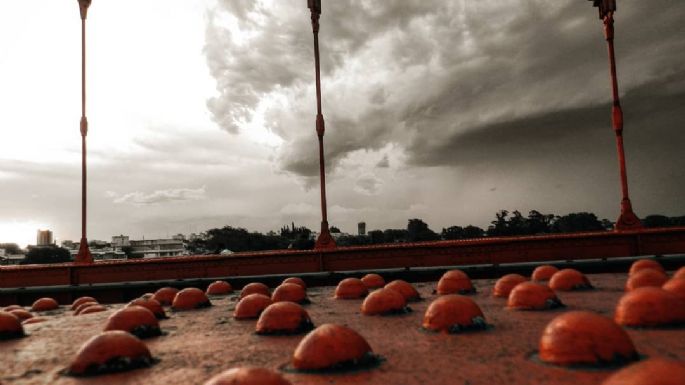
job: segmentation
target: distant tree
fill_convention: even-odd
[[[352,235],[348,236],[341,236],[336,239],[336,244],[339,246],[355,246],[366,245],[371,244],[371,239],[367,236]]]
[[[408,220],[407,231],[407,239],[409,242],[426,241],[436,240],[439,239],[439,236],[429,228],[427,224],[420,219],[415,218]]]
[[[49,246],[41,247],[28,246],[28,251],[24,259],[19,264],[42,264],[59,263],[70,262],[72,259],[69,250],[64,248],[53,245]]]
[[[555,216],[552,214],[543,214],[536,210],[531,210],[528,215],[527,222],[526,220],[527,228],[527,234],[535,234],[550,233],[552,224],[554,222]]]
[[[6,253],[9,254],[19,254],[21,253],[21,249],[19,247],[16,243],[0,243],[0,249],[5,249]]]
[[[467,225],[463,230],[464,236],[464,238],[468,239],[484,237],[485,236],[485,232],[482,228],[475,226],[471,225]]]
[[[141,254],[133,254],[133,248],[130,246],[123,246],[122,248],[121,246],[121,251],[125,254],[127,259],[132,259],[141,258],[144,256]]]
[[[598,219],[595,214],[586,212],[581,212],[577,213],[572,213],[556,218],[552,227],[552,231],[559,233],[578,232],[585,231],[600,231],[605,229],[602,223]]]
[[[338,227],[332,226],[329,229],[330,233],[341,233],[340,229]]]
[[[210,252],[217,254],[226,249],[236,252],[245,251],[256,251],[282,249],[286,248],[288,244],[288,240],[281,236],[270,236],[255,232],[251,233],[243,228],[235,228],[230,226],[226,226],[222,228],[211,229],[207,231],[207,238],[204,242],[204,249]]]
[[[442,229],[441,234],[442,239],[447,240],[451,240],[462,239],[466,238],[465,234],[464,233],[464,228],[460,226],[450,226],[452,227]]]
[[[495,214],[496,218],[487,229],[487,236],[503,236],[510,235],[508,229],[508,218],[509,212],[506,210],[501,210]]]
[[[380,230],[373,230],[368,232],[368,236],[370,239],[371,244],[379,244],[387,242],[385,241],[384,232]]]
[[[387,229],[383,231],[383,239],[384,239],[383,243],[407,242],[408,238],[408,231],[404,229]]]
[[[659,227],[666,227],[671,226],[671,220],[669,217],[662,215],[649,215],[642,220],[643,225],[648,228]]]

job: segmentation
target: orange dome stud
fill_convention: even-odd
[[[148,309],[154,314],[157,319],[164,319],[168,318],[163,308],[160,303],[156,300],[152,298],[144,298],[140,297],[142,298],[135,299],[128,303],[127,306],[140,306]]]
[[[19,320],[23,322],[23,321],[28,319],[33,318],[33,314],[23,309],[14,309],[16,310],[11,310],[10,313],[16,316]]]
[[[5,340],[19,338],[25,336],[23,327],[19,319],[14,315],[8,312],[0,311],[0,340]]]
[[[614,373],[601,384],[603,385],[680,385],[685,384],[685,363],[677,361],[660,358],[651,358],[644,361],[632,364]]]
[[[631,275],[629,277],[626,283],[625,288],[626,291],[630,291],[640,287],[660,287],[668,281],[668,277],[663,271],[657,270],[650,268],[646,268],[637,271]]]
[[[368,294],[368,289],[364,283],[360,279],[356,278],[344,278],[337,286],[335,292],[335,299],[358,299],[364,297]]]
[[[255,293],[254,294],[250,294],[240,300],[236,306],[234,313],[234,318],[239,319],[245,319],[258,318],[265,308],[272,304],[271,298],[263,294]]]
[[[542,265],[535,268],[532,274],[532,280],[537,281],[547,281],[559,270],[555,266],[549,265]]]
[[[684,266],[680,268],[674,273],[673,278],[684,279],[685,279],[685,266]]]
[[[625,326],[642,327],[669,326],[685,324],[685,301],[674,294],[658,287],[641,287],[626,293],[619,301],[616,309],[615,320],[617,323]]]
[[[306,290],[307,286],[305,282],[301,278],[297,277],[288,277],[281,283],[283,284],[288,283],[292,283],[300,285],[302,288]]]
[[[403,280],[398,279],[391,282],[385,285],[385,288],[389,288],[397,291],[402,294],[407,302],[419,300],[421,298],[418,292],[414,286],[407,282]]]
[[[495,284],[493,291],[493,296],[498,297],[504,298],[508,298],[511,291],[514,287],[520,283],[528,281],[527,277],[517,274],[507,274],[499,279]]]
[[[185,288],[177,293],[173,300],[171,308],[175,311],[185,311],[203,308],[210,307],[211,303],[206,294],[201,290],[197,288]]]
[[[100,305],[96,302],[84,302],[77,307],[74,312],[74,315],[79,315],[82,311],[88,307],[96,305]]]
[[[352,367],[369,364],[377,359],[372,353],[372,349],[365,339],[357,332],[347,327],[334,324],[324,324],[313,330],[301,340],[294,352],[292,360],[292,364],[295,369],[311,371]]]
[[[163,287],[156,291],[153,297],[156,300],[163,306],[170,306],[179,290],[175,288],[171,287]]]
[[[91,304],[90,306],[86,306],[82,311],[78,313],[78,315],[82,315],[100,312],[106,311],[107,310],[104,306],[97,304]]]
[[[487,328],[484,316],[480,308],[471,298],[460,295],[445,295],[434,300],[427,309],[424,315],[422,325],[424,329],[437,332],[456,333]]]
[[[389,288],[381,288],[381,289],[371,292],[365,299],[362,304],[361,309],[362,314],[367,315],[380,315],[404,313],[408,311],[406,299],[400,293],[393,289]]]
[[[283,334],[287,335],[294,334],[298,334],[310,331],[314,327],[308,314],[299,304],[292,302],[285,301],[281,302],[275,302],[264,309],[259,318],[255,329],[257,334],[263,334],[267,335],[276,334]]]
[[[298,284],[294,283],[283,283],[275,289],[271,297],[273,303],[278,302],[287,301],[294,302],[300,304],[309,303],[306,293],[304,288]]]
[[[21,306],[17,305],[11,305],[2,309],[2,311],[4,311],[8,312],[12,310],[21,309],[25,309]]]
[[[685,300],[685,278],[673,278],[666,282],[662,287],[663,289],[672,293],[684,300]]]
[[[456,269],[454,270],[450,270],[443,274],[438,283],[436,292],[440,295],[453,294],[468,294],[475,293],[475,290],[469,277],[461,270]]]
[[[270,296],[271,294],[269,288],[265,284],[258,282],[254,282],[248,284],[242,288],[240,295],[241,299],[251,294],[262,294],[266,296]]]
[[[652,269],[660,271],[665,273],[663,266],[658,262],[654,260],[650,259],[641,259],[634,262],[631,266],[629,270],[629,275],[631,276],[637,272],[646,269]]]
[[[224,281],[215,281],[209,285],[206,291],[206,295],[222,295],[229,294],[233,292],[232,286],[228,282]]]
[[[31,311],[37,312],[41,312],[55,310],[59,308],[57,301],[52,298],[46,298],[41,298],[37,300],[32,304]]]
[[[530,282],[524,282],[515,286],[509,294],[507,306],[512,309],[521,310],[544,310],[564,307],[563,303],[559,300],[554,291],[547,286],[538,283]]]
[[[117,311],[109,316],[107,323],[104,329],[105,331],[116,330],[126,331],[142,339],[162,335],[158,321],[154,314],[147,308],[140,306],[128,306]]]
[[[150,366],[154,361],[148,348],[142,341],[128,332],[120,331],[106,331],[89,339],[80,349],[68,369],[68,374],[78,376],[96,375],[101,374],[129,370],[137,368]]]
[[[633,361],[639,358],[632,341],[626,332],[612,320],[598,314],[585,311],[571,311],[558,316],[551,321],[544,329],[539,345],[539,356],[541,360],[547,363],[566,366],[579,365],[602,365],[622,363]]]
[[[549,282],[549,287],[556,291],[561,291],[584,290],[591,289],[593,288],[586,276],[577,270],[573,269],[562,269],[553,275]]]
[[[292,384],[279,373],[265,368],[234,368],[223,372],[211,378],[211,379],[204,383],[204,385],[290,385]]]
[[[71,306],[71,310],[76,310],[77,307],[83,303],[89,302],[93,302],[98,303],[98,302],[95,298],[88,296],[82,296],[84,297],[80,297],[75,300],[74,301]]]
[[[47,319],[42,317],[33,317],[22,321],[22,325],[25,325],[39,323],[47,321]]]
[[[380,288],[384,286],[385,286],[385,281],[383,277],[378,274],[372,273],[370,273],[365,275],[365,276],[361,278],[362,281],[368,289],[373,289]]]

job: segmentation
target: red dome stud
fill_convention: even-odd
[[[296,303],[300,304],[309,303],[306,293],[304,288],[298,284],[294,283],[283,283],[275,289],[271,297],[273,303],[278,302],[287,301]]]
[[[293,355],[292,364],[295,369],[309,371],[344,368],[370,364],[378,359],[372,353],[372,349],[364,338],[354,330],[344,326],[333,324],[324,324],[313,330],[300,341]]]
[[[289,277],[285,279],[284,278],[283,284],[286,283],[292,283],[300,285],[302,288],[306,290],[307,286],[305,282],[301,278],[297,277]]]
[[[674,273],[673,278],[684,279],[685,279],[685,266],[684,266],[682,267],[681,267]]]
[[[90,306],[87,306],[76,315],[83,315],[101,312],[108,310],[103,306],[98,304],[92,304],[91,302]]]
[[[170,306],[179,290],[175,288],[169,287],[163,287],[156,291],[153,297],[156,300],[163,306]]]
[[[383,277],[378,274],[372,273],[370,273],[365,275],[365,276],[361,278],[362,281],[368,289],[374,289],[383,287],[385,285],[385,281]]]
[[[364,297],[368,294],[368,290],[366,286],[360,279],[356,278],[344,278],[337,286],[335,292],[335,299],[358,299]]]
[[[470,278],[462,270],[454,269],[443,274],[437,285],[437,294],[441,295],[452,294],[468,294],[475,293],[475,289],[472,284]]]
[[[81,304],[74,310],[74,315],[78,315],[81,314],[82,311],[88,307],[96,305],[100,305],[96,302],[85,302]]]
[[[535,268],[532,274],[532,280],[537,281],[547,281],[559,270],[555,266],[549,265],[542,265]]]
[[[241,299],[251,294],[262,294],[266,296],[270,296],[271,294],[269,288],[265,284],[258,282],[254,282],[248,284],[242,288],[240,295]]]
[[[425,312],[422,325],[424,329],[437,332],[456,333],[487,328],[484,316],[480,308],[471,298],[460,295],[446,295],[438,298],[431,303]]]
[[[498,297],[504,298],[508,298],[511,291],[514,287],[520,283],[528,281],[527,277],[517,274],[507,274],[499,279],[496,283],[493,290],[493,296]]]
[[[30,310],[36,312],[41,312],[55,310],[59,308],[59,304],[54,299],[50,298],[40,298],[34,302]]]
[[[204,385],[293,385],[279,373],[265,368],[234,368],[223,372],[211,378],[211,379],[204,383]]]
[[[23,327],[19,319],[14,315],[8,312],[0,311],[0,340],[5,340],[19,338],[25,336]]]
[[[126,331],[142,339],[162,335],[158,321],[154,314],[147,308],[140,306],[128,306],[117,311],[109,316],[107,323],[104,329],[105,331],[116,330]]]
[[[658,262],[654,260],[650,259],[641,259],[634,262],[631,266],[629,272],[630,277],[637,272],[644,269],[652,269],[660,271],[665,273],[662,265]]]
[[[558,316],[551,321],[544,329],[539,345],[539,357],[544,362],[563,366],[580,365],[601,365],[621,363],[637,360],[639,357],[631,340],[627,333],[611,319],[594,313],[583,311],[571,311]]]
[[[16,305],[11,305],[2,309],[2,311],[4,311],[8,312],[12,310],[21,309],[23,310],[24,308],[22,306]]]
[[[662,287],[663,289],[672,293],[684,300],[685,300],[685,278],[673,278],[666,282]]]
[[[174,298],[171,308],[175,311],[185,311],[203,308],[210,307],[211,303],[205,293],[201,290],[197,288],[187,288],[178,292]]]
[[[562,269],[553,275],[549,282],[549,287],[556,291],[561,291],[584,290],[591,289],[593,288],[590,282],[584,274],[574,269]]]
[[[234,313],[234,318],[239,319],[247,319],[258,318],[265,308],[272,304],[271,298],[263,294],[255,293],[254,294],[250,294],[240,300],[236,306]]]
[[[23,309],[14,309],[16,310],[11,310],[10,313],[16,316],[19,320],[23,322],[23,321],[28,319],[33,318],[33,314]]]
[[[685,363],[677,361],[660,358],[651,358],[644,361],[632,364],[614,373],[601,384],[603,385],[680,385],[685,384]]]
[[[668,281],[668,277],[663,271],[657,270],[650,268],[645,268],[637,271],[630,275],[626,283],[625,288],[626,291],[630,291],[640,287],[660,287]]]
[[[267,335],[278,334],[283,334],[287,335],[294,334],[299,334],[313,330],[313,325],[307,312],[299,304],[292,302],[284,301],[282,302],[275,302],[264,309],[259,318],[255,329],[257,334],[263,334]]]
[[[554,291],[547,286],[538,283],[530,282],[524,282],[515,286],[509,294],[507,306],[512,309],[521,310],[544,310],[564,307],[563,303],[559,300]]]
[[[661,288],[655,287],[641,287],[626,293],[619,301],[616,309],[615,320],[617,323],[625,326],[642,327],[671,326],[685,324],[685,301],[676,295]]]
[[[403,280],[398,279],[391,282],[385,285],[385,288],[389,288],[397,291],[402,294],[407,302],[420,300],[421,298],[418,292],[414,286],[407,282]]]
[[[362,314],[367,315],[380,315],[404,313],[408,311],[406,299],[401,294],[392,288],[381,288],[381,289],[371,292],[365,299],[362,304],[361,309]]]
[[[148,309],[154,314],[157,319],[164,319],[168,318],[163,308],[160,303],[156,300],[152,298],[144,298],[140,297],[142,298],[135,299],[128,303],[127,306],[141,306]]]
[[[95,298],[88,296],[82,296],[84,297],[80,297],[75,300],[74,301],[71,306],[71,310],[76,310],[77,307],[83,303],[90,302],[98,303],[98,302]]]
[[[228,282],[224,281],[215,281],[209,285],[206,291],[206,295],[222,295],[229,294],[233,292],[232,286]]]
[[[101,374],[129,370],[137,368],[150,366],[154,361],[148,348],[142,341],[128,332],[120,331],[106,331],[89,339],[80,349],[68,369],[68,374],[78,376],[96,375]]]

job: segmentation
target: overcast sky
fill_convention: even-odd
[[[320,34],[330,223],[352,234],[358,221],[366,221],[367,229],[404,228],[408,218],[422,218],[436,231],[451,225],[487,225],[499,209],[564,213],[587,210],[613,220],[618,216],[620,193],[614,136],[610,126],[610,91],[606,49],[601,23],[588,0],[383,0],[324,0]],[[231,224],[258,231],[276,230],[292,221],[318,231],[320,216],[318,187],[313,50],[309,13],[304,0],[94,0],[88,17],[89,239],[110,240],[112,235],[155,238]],[[34,243],[37,228],[51,228],[59,240],[80,238],[80,21],[76,0],[33,0],[0,2],[0,242]],[[619,83],[625,115],[625,138],[631,199],[637,214],[685,215],[685,3],[680,0],[618,1],[616,37]]]

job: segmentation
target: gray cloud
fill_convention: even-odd
[[[137,191],[124,194],[119,194],[115,192],[109,191],[105,194],[109,197],[113,199],[113,203],[120,204],[145,205],[198,200],[202,200],[207,198],[206,186],[194,189],[188,188],[175,188],[162,190],[158,190],[148,193]]]

